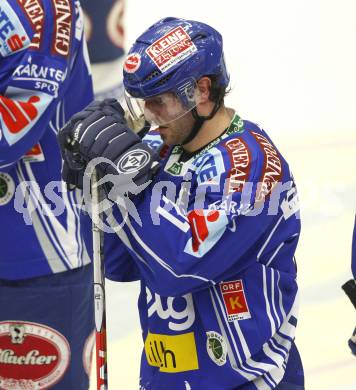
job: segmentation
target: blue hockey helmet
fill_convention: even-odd
[[[171,17],[167,17],[158,21],[137,38],[130,50],[124,64],[123,77],[124,86],[127,93],[136,98],[145,98],[161,94],[168,91],[175,92],[184,104],[190,99],[192,84],[204,76],[216,76],[217,84],[223,87],[227,87],[229,80],[224,59],[222,37],[220,33],[208,25],[200,22]]]

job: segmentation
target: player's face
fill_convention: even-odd
[[[194,123],[194,119],[190,111],[186,113],[186,114],[164,126],[160,126],[158,129],[160,133],[162,139],[167,146],[172,146],[177,145],[182,143],[190,133],[193,127]]]
[[[159,125],[159,131],[162,138],[165,143],[170,146],[180,144],[187,136],[190,132],[194,122],[191,112],[185,108],[175,94],[171,93],[166,93],[161,95],[152,97],[145,100],[144,114],[146,119],[150,122]]]
[[[174,121],[185,114],[187,110],[183,106],[181,102],[175,94],[170,92],[169,92],[158,95],[144,99],[144,115],[147,121],[153,124],[160,126],[165,126],[170,123]]]

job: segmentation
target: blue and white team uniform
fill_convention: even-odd
[[[141,362],[140,390],[225,390],[230,389],[259,390],[304,388],[303,369],[294,341],[298,315],[298,290],[294,255],[300,232],[299,204],[295,184],[288,165],[265,132],[255,124],[242,120],[235,112],[229,126],[221,136],[193,154],[187,154],[180,145],[169,149],[162,146],[158,131],[151,131],[145,138],[145,142],[159,151],[161,157],[159,169],[148,188],[133,200],[138,213],[114,212],[111,224],[120,223],[124,226],[116,231],[122,243],[120,248],[121,262],[105,276],[122,282],[136,278],[141,280],[141,292],[138,304],[143,335],[144,349]]]
[[[0,3],[0,217],[2,224],[0,239],[1,252],[0,259],[0,387],[5,389],[20,388],[44,388],[71,389],[88,389],[88,376],[86,372],[90,359],[83,349],[93,328],[91,275],[89,250],[84,244],[84,238],[90,239],[90,220],[75,204],[81,204],[82,195],[79,190],[69,193],[61,179],[61,158],[56,138],[57,131],[75,113],[81,110],[93,100],[93,94],[88,57],[83,32],[83,23],[79,1],[69,0],[5,0]],[[14,337],[17,332],[21,337]]]

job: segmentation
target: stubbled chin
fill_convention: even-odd
[[[162,126],[158,127],[158,130],[162,139],[165,140],[166,138],[165,129],[166,131],[167,127],[163,127]]]

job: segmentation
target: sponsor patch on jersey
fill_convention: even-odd
[[[71,0],[52,0],[54,11],[54,35],[52,45],[52,53],[66,57],[69,55],[70,47],[70,43],[72,27],[72,17]]]
[[[22,86],[32,90],[37,90],[48,94],[54,97],[58,97],[58,92],[60,85],[65,79],[67,74],[65,70],[59,69],[54,63],[53,58],[51,62],[47,57],[41,56],[34,56],[30,55],[18,66],[17,66],[13,74],[13,80],[18,82]]]
[[[198,185],[205,183],[213,183],[214,178],[219,181],[221,176],[225,171],[225,167],[223,158],[221,153],[219,149],[214,148],[207,152],[206,152],[194,159],[192,165],[196,168],[197,180]]]
[[[242,320],[251,318],[251,315],[248,306],[245,294],[242,280],[235,280],[231,281],[221,282],[219,285],[220,289],[223,299],[228,321],[232,322],[235,320]]]
[[[17,0],[23,11],[27,17],[34,31],[34,35],[32,37],[30,45],[31,49],[37,50],[41,48],[42,37],[44,25],[44,12],[43,5],[41,0]]]
[[[146,49],[146,53],[160,70],[163,73],[178,63],[186,58],[197,50],[189,35],[182,26],[179,26],[170,31],[156,41]]]
[[[226,142],[225,147],[230,157],[231,167],[230,171],[228,174],[228,193],[230,194],[234,192],[242,192],[244,185],[248,179],[250,171],[250,164],[251,158],[249,149],[247,145],[243,140],[239,138],[235,138]]]
[[[18,321],[8,321],[6,322],[0,322],[0,388],[5,390],[16,389],[36,389],[40,390],[50,388],[62,378],[68,367],[70,359],[70,350],[68,342],[64,336],[54,329],[37,323]]]
[[[120,159],[117,164],[117,168],[120,173],[130,173],[138,170],[142,168],[147,165],[150,160],[150,155],[146,150],[140,149],[132,150],[124,154]]]
[[[227,215],[224,212],[216,210],[211,211],[207,210],[197,209],[189,212],[187,216],[191,230],[192,237],[187,242],[184,251],[189,254],[199,258],[205,255],[219,240],[226,230],[228,223]]]
[[[270,141],[261,134],[256,132],[251,132],[251,133],[261,148],[264,154],[264,162],[263,169],[261,177],[259,181],[259,187],[256,194],[256,202],[260,202],[264,200],[271,192],[276,184],[281,181],[282,177],[282,164],[281,160],[277,151]]]
[[[9,174],[2,172],[0,172],[0,206],[6,205],[6,204],[10,202],[15,192],[15,183],[11,176]]]
[[[35,93],[31,91],[12,87],[6,89],[5,96],[0,96],[0,128],[1,126],[5,138],[9,145],[12,145],[25,136],[29,130],[33,127],[47,108],[53,97],[43,93]]]
[[[139,53],[133,53],[128,55],[124,63],[124,70],[128,73],[135,73],[139,68],[141,64],[141,57]]]
[[[176,335],[155,334],[149,332],[146,338],[144,347],[147,361],[149,365],[158,367],[161,372],[174,373],[195,370],[199,369],[198,359],[196,346],[195,337],[193,332]]]
[[[7,1],[2,1],[0,5],[0,54],[4,57],[11,55],[26,48],[30,45],[30,40],[20,20],[15,12],[11,7]]]
[[[167,172],[171,173],[173,175],[178,176],[180,175],[182,170],[183,164],[182,162],[174,162],[171,166],[167,168]]]
[[[209,331],[205,333],[207,334],[206,348],[209,356],[213,362],[219,366],[223,366],[226,362],[227,352],[227,345],[223,337],[218,333],[214,331]]]
[[[161,296],[156,293],[152,294],[150,290],[146,288],[147,299],[148,315],[149,319],[152,315],[156,315],[161,319],[166,321],[170,330],[180,332],[189,329],[194,323],[196,319],[193,301],[192,294],[186,294],[182,296],[172,297],[165,297]]]
[[[41,162],[45,160],[44,154],[42,148],[40,144],[39,143],[35,145],[22,157],[22,159],[23,161],[28,162]]]

